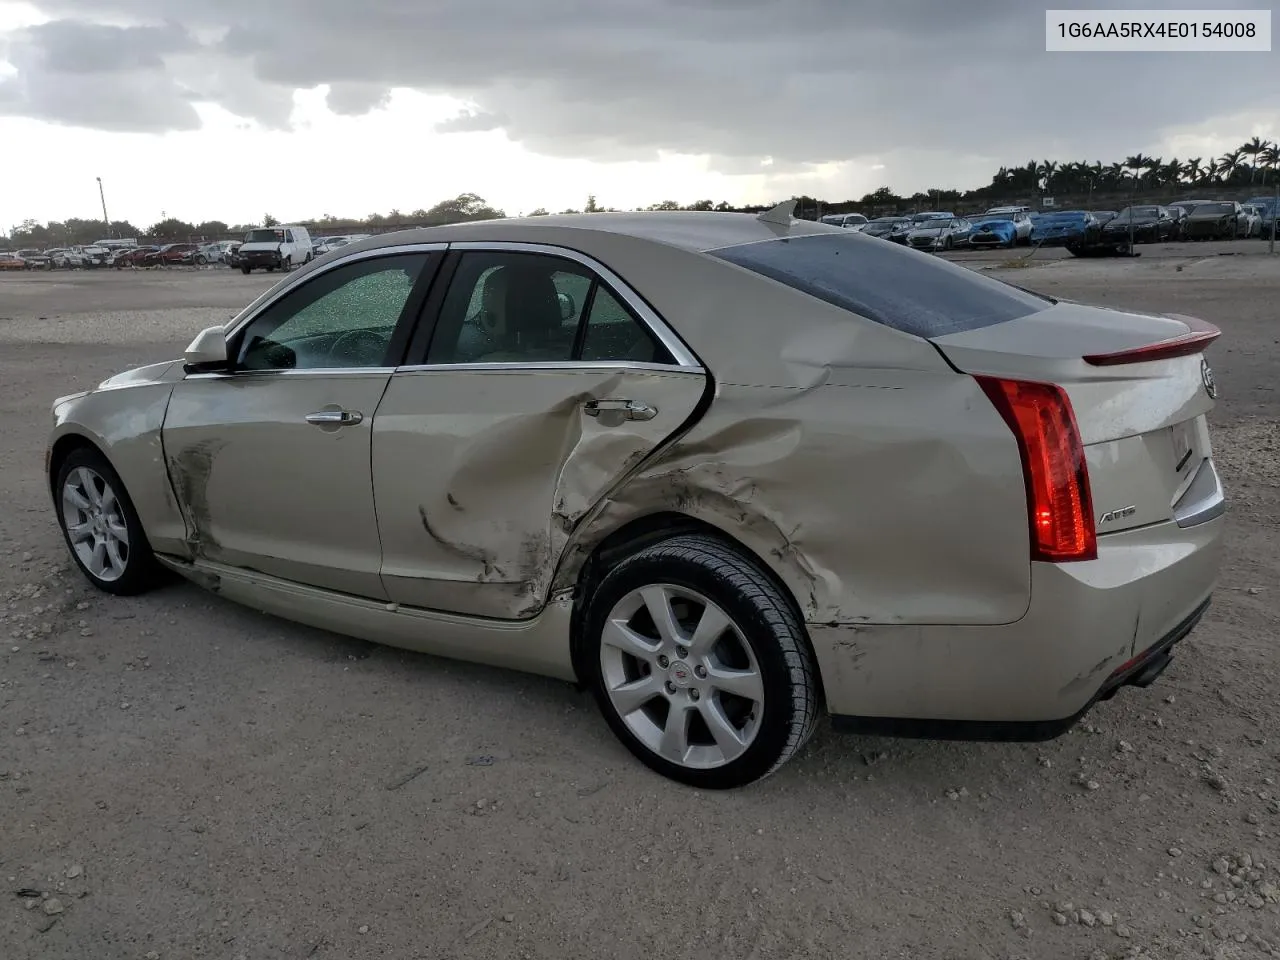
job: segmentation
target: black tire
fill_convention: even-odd
[[[293,268],[293,262],[291,256],[284,258],[282,266],[283,272],[291,272]]]
[[[208,263],[207,257],[203,254],[199,254],[194,257],[194,261],[195,265],[203,266]]]
[[[95,448],[84,446],[73,450],[60,465],[56,478],[55,505],[58,523],[73,562],[92,585],[105,592],[122,596],[136,595],[153,589],[169,580],[167,572],[156,560],[142,527],[136,510],[122,481],[105,456]],[[71,472],[82,467],[90,469],[109,485],[115,496],[127,530],[129,546],[122,574],[116,580],[104,580],[93,574],[84,564],[74,548],[67,526],[63,508],[63,491]]]
[[[729,790],[769,776],[801,750],[814,731],[822,707],[818,675],[802,621],[787,598],[766,574],[728,545],[702,534],[680,535],[648,547],[626,559],[607,574],[592,595],[578,639],[580,677],[592,690],[603,715],[613,732],[636,757],[658,773],[696,788]],[[710,769],[683,766],[659,756],[631,731],[609,698],[601,666],[601,637],[614,606],[632,592],[652,584],[665,584],[699,593],[721,607],[739,629],[758,665],[763,689],[764,712],[754,739],[738,758]]]
[[[245,275],[249,275],[251,272],[251,267],[245,266],[241,266],[241,272]]]

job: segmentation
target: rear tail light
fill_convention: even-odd
[[[1096,559],[1097,541],[1083,441],[1068,397],[1060,387],[1051,384],[977,376],[977,382],[1015,435],[1021,457],[1028,502],[1032,559],[1054,563]]]

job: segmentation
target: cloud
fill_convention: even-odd
[[[15,71],[0,81],[0,114],[36,117],[58,123],[122,132],[157,132],[198,129],[200,123],[188,92],[167,74],[166,58],[197,49],[197,43],[179,24],[129,27],[61,20],[24,28],[6,39],[3,56]]]
[[[326,98],[327,105],[333,113],[346,116],[359,116],[384,106],[390,101],[390,90],[385,86],[369,84],[344,82],[331,85]]]
[[[480,111],[461,111],[455,116],[436,123],[434,129],[440,133],[451,133],[484,132],[502,128],[509,122],[504,116]]]
[[[824,164],[865,171],[882,164],[884,178],[900,185],[905,169],[984,169],[1036,158],[1109,159],[1156,144],[1165,130],[1273,104],[1277,86],[1274,54],[1045,54],[1043,8],[1017,0],[786,0],[538,0],[368,0],[222,0],[184,5],[184,27],[142,20],[136,0],[33,0],[54,21],[8,38],[17,88],[0,83],[0,111],[110,129],[191,129],[193,96],[277,129],[288,125],[293,91],[329,84],[328,105],[335,112],[354,116],[381,107],[393,87],[455,96],[474,107],[435,126],[442,133],[502,128],[515,141],[548,156],[608,161],[654,159],[660,152],[709,156],[712,170],[802,181]],[[1143,6],[1146,1],[1105,0],[1098,7]],[[1172,6],[1205,7],[1209,0],[1182,0]]]

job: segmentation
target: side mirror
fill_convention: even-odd
[[[226,370],[229,366],[225,328],[221,326],[214,326],[202,330],[184,351],[184,367],[187,372],[213,372]]]
[[[559,303],[562,320],[566,321],[572,318],[576,315],[577,309],[576,304],[572,296],[567,293],[561,292],[557,292],[557,298]]]

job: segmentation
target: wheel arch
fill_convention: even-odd
[[[57,477],[62,465],[74,450],[85,447],[95,450],[111,463],[111,458],[100,438],[77,430],[68,430],[55,438],[48,447],[46,458],[46,483],[51,497],[57,497],[56,485]]]
[[[584,627],[589,599],[606,575],[624,561],[649,546],[683,535],[695,534],[708,537],[735,551],[758,568],[786,601],[801,627],[802,638],[811,655],[815,655],[802,607],[794,591],[765,559],[729,532],[705,520],[675,511],[662,511],[635,518],[614,529],[596,542],[580,565],[573,587],[573,606],[571,618],[570,654],[573,670],[580,683],[585,675],[583,657],[590,654]],[[825,700],[822,675],[817,671],[819,691]]]

